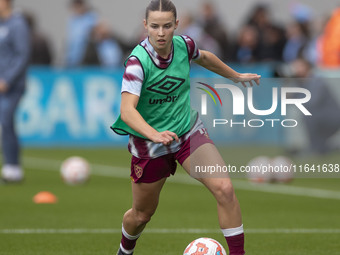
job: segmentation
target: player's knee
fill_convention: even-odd
[[[234,201],[235,197],[235,195],[233,187],[231,182],[229,181],[223,181],[217,184],[216,184],[213,190],[214,195],[218,203],[230,203]]]
[[[152,211],[137,211],[136,214],[136,218],[139,224],[140,225],[148,223],[151,219],[152,215],[153,217],[154,212]]]

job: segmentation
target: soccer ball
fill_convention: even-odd
[[[280,171],[275,172],[274,176],[274,180],[277,182],[282,183],[287,183],[292,181],[294,176],[293,167],[293,163],[291,159],[287,157],[283,156],[278,156],[272,159],[272,165],[280,169]]]
[[[70,157],[63,161],[62,165],[60,170],[62,178],[64,182],[71,185],[75,185],[84,183],[89,179],[90,171],[90,166],[87,160],[81,157],[73,156],[75,157]]]
[[[247,166],[247,170],[246,174],[249,181],[256,183],[266,183],[271,181],[272,179],[272,174],[268,171],[263,171],[264,169],[268,169],[271,164],[271,159],[267,156],[258,156],[249,161],[248,165]]]
[[[225,250],[221,244],[217,241],[213,239],[209,238],[198,238],[190,243],[186,248],[183,254],[184,255],[227,255],[226,251]]]

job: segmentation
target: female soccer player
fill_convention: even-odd
[[[189,73],[191,60],[212,71],[235,82],[240,82],[245,86],[248,81],[251,86],[253,81],[259,84],[260,75],[254,74],[240,74],[229,67],[213,54],[203,50],[199,50],[193,40],[187,36],[174,36],[178,24],[176,8],[170,0],[154,0],[147,6],[144,25],[149,36],[134,49],[125,64],[126,68],[123,78],[121,100],[121,115],[111,128],[117,133],[130,135],[128,148],[132,155],[131,170],[133,203],[132,208],[124,214],[122,228],[122,237],[118,254],[133,254],[136,242],[157,208],[160,192],[167,178],[176,171],[176,159],[189,174],[190,172],[190,160],[200,165],[226,165],[213,143],[209,138],[204,127],[197,114],[190,109],[190,88]],[[216,199],[219,223],[229,247],[230,255],[239,255],[244,254],[244,238],[240,207],[229,178],[196,178],[206,186]]]

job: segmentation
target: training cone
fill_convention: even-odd
[[[57,198],[55,195],[47,191],[43,191],[38,193],[33,197],[33,202],[37,204],[52,204],[56,203],[58,199]]]

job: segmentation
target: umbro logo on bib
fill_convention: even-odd
[[[179,88],[185,81],[186,80],[179,78],[166,75],[161,81],[160,81],[148,87],[147,90],[155,92],[160,94],[167,95],[173,92]]]

